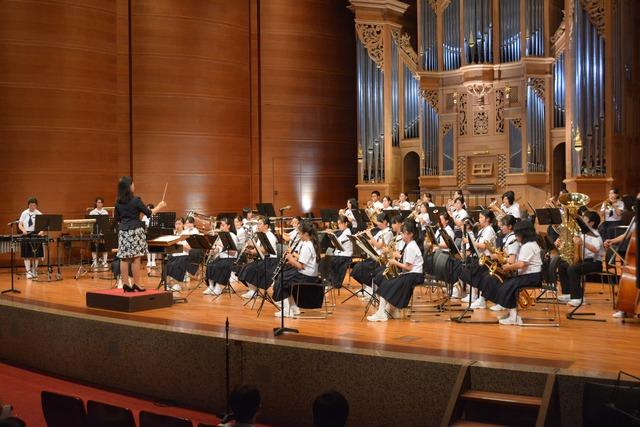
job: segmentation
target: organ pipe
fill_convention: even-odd
[[[460,52],[460,0],[452,0],[444,11],[444,29],[443,52],[443,64],[445,70],[452,70],[460,68],[461,63]]]
[[[415,80],[411,71],[405,64],[403,64],[404,76],[404,139],[417,138],[419,134],[419,82]]]
[[[534,88],[530,79],[527,89],[527,100],[526,104],[527,112],[527,172],[542,172],[546,171],[546,143],[545,108],[544,99],[540,97]]]
[[[362,153],[363,169],[363,180],[370,182],[380,181],[384,179],[384,138],[383,77],[382,72],[370,58],[363,44],[358,39],[356,43],[357,66],[358,126],[358,142]]]
[[[544,7],[543,0],[526,0],[525,15],[525,20],[526,26],[525,30],[526,37],[525,41],[526,47],[526,56],[544,56]]]
[[[422,41],[423,63],[424,70],[435,71],[438,69],[437,38],[437,17],[428,0],[421,0],[422,20]]]
[[[423,172],[424,175],[434,176],[439,174],[439,170],[438,164],[439,160],[438,149],[439,142],[438,138],[439,126],[439,120],[437,112],[424,98],[422,101],[423,126],[422,139],[423,150],[425,157]]]
[[[520,21],[520,0],[500,0],[500,28],[501,32],[500,45],[501,60],[503,63],[519,61],[521,59],[520,42],[521,38]]]
[[[555,60],[553,70],[554,82],[554,103],[553,107],[554,121],[554,127],[559,128],[565,127],[565,112],[566,108],[565,93],[565,84],[564,55],[563,51]]]
[[[467,0],[463,2],[464,8],[464,43],[465,57],[468,64],[493,63],[492,44],[492,21],[491,0]]]
[[[394,38],[392,42],[391,56],[392,54],[391,75],[391,84],[392,106],[391,104],[392,112],[392,146],[400,146],[400,137],[399,130],[400,132],[399,119],[399,81],[398,54],[397,43]],[[406,109],[405,114],[406,116]]]
[[[592,176],[606,174],[606,168],[604,158],[605,143],[604,138],[604,38],[598,34],[597,28],[593,26],[587,14],[580,3],[576,3],[574,18],[574,26],[573,43],[575,54],[575,78],[573,119],[573,131],[580,134],[583,146],[582,150],[574,153],[573,172],[576,174]]]

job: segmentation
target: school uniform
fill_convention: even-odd
[[[616,209],[624,210],[624,203],[620,200],[615,201],[610,208],[606,208],[603,203],[600,211],[603,215],[604,220],[599,226],[598,230],[603,239],[611,239],[615,237],[615,228],[622,224],[622,216],[616,214]]]
[[[378,287],[377,293],[393,306],[397,308],[403,308],[407,307],[412,296],[414,287],[424,282],[423,265],[423,256],[417,243],[413,239],[402,249],[401,263],[408,263],[413,266],[409,272],[402,270],[398,277],[389,280],[384,279]]]
[[[271,285],[272,275],[278,263],[277,253],[272,255],[267,255],[263,261],[259,259],[243,266],[238,275],[238,279],[246,285],[252,285],[262,289],[268,289]],[[266,234],[268,241],[275,250],[277,243],[277,237],[269,230]],[[262,246],[258,239],[256,243],[258,249]]]
[[[563,294],[571,294],[571,299],[581,299],[584,294],[584,290],[580,280],[581,276],[602,271],[602,261],[605,253],[603,241],[600,235],[596,231],[595,236],[582,234],[581,237],[585,243],[596,247],[596,251],[594,253],[585,246],[579,249],[583,254],[583,260],[571,265],[564,261],[560,262],[558,266],[558,272]]]
[[[303,265],[302,269],[288,268],[283,268],[280,273],[282,277],[276,277],[274,283],[273,300],[280,301],[289,297],[291,293],[291,288],[294,284],[301,283],[318,283],[318,258],[312,241],[301,241],[295,250],[299,255],[297,261]]]
[[[184,281],[187,272],[193,275],[197,273],[202,250],[192,250],[186,249],[187,241],[181,241],[177,244],[183,245],[183,251],[169,255],[166,265],[166,275],[178,281]],[[194,227],[189,229],[185,229],[179,234],[182,236],[189,236],[201,233]]]
[[[515,260],[527,263],[526,267],[517,271],[517,276],[508,278],[501,284],[493,284],[498,288],[489,292],[493,295],[494,291],[496,296],[493,301],[505,308],[510,309],[516,308],[517,304],[517,297],[520,289],[530,287],[540,287],[542,284],[541,269],[542,271],[542,258],[541,249],[536,242],[528,242],[521,245]]]
[[[351,276],[359,283],[366,286],[370,286],[375,275],[384,269],[374,260],[369,258],[356,264],[353,268]],[[390,243],[393,237],[393,233],[389,227],[388,227],[380,231],[374,236],[374,240],[377,242],[383,241],[385,247]],[[376,248],[377,255],[381,255],[384,251],[384,247],[382,248]]]
[[[507,207],[504,203],[502,204],[501,204],[500,208],[504,214],[505,215],[511,215],[515,218],[521,218],[521,211],[518,203],[514,202],[511,206]]]
[[[343,282],[347,271],[352,261],[353,249],[353,244],[349,238],[351,234],[350,228],[345,228],[337,239],[343,248],[343,251],[336,249],[331,257],[330,265],[331,273],[330,280],[334,288],[340,288]]]
[[[228,285],[230,278],[233,264],[234,264],[237,258],[237,251],[226,251],[226,250],[219,253],[216,259],[208,263],[206,273],[207,284],[210,280],[214,284]],[[237,249],[238,243],[238,237],[233,233],[229,233]],[[215,243],[220,251],[223,247],[222,242],[218,241]]]
[[[44,257],[44,249],[42,243],[32,244],[27,241],[23,241],[21,244],[21,258],[40,258]],[[37,209],[31,212],[28,208],[21,213],[19,220],[22,225],[28,234],[34,233],[35,227],[36,215],[42,215],[42,213]]]
[[[398,209],[401,210],[411,210],[411,206],[410,202],[406,201],[402,202],[399,202],[398,205]]]

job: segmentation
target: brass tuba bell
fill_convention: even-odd
[[[574,218],[577,215],[580,208],[587,205],[590,199],[589,196],[581,193],[566,193],[559,196],[559,203],[564,206],[563,221],[558,230],[559,234],[560,244],[558,250],[561,258],[569,264],[573,264],[579,261],[580,255],[573,241],[573,237],[580,234],[580,229]]]

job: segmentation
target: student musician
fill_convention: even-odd
[[[369,258],[356,264],[353,268],[351,275],[355,280],[363,286],[365,300],[373,294],[372,281],[376,274],[383,270],[374,259]],[[379,230],[375,237],[372,235],[370,229],[363,232],[371,245],[376,250],[377,256],[381,255],[387,246],[391,241],[393,237],[393,232],[389,229],[386,214],[380,212],[376,218],[377,226]]]
[[[357,202],[355,198],[351,198],[347,200],[347,205],[344,214],[348,219],[350,222],[350,226],[352,230],[356,230],[358,228],[358,224],[353,212],[355,210],[358,208]]]
[[[397,204],[397,208],[400,210],[411,210],[411,204],[408,200],[406,193],[402,192],[399,195],[399,199]]]
[[[416,232],[415,225],[411,222],[405,222],[402,227],[402,239],[404,243],[403,249],[399,252],[395,253],[393,258],[388,261],[390,266],[394,266],[401,271],[397,277],[389,279],[384,279],[378,288],[377,292],[380,300],[378,310],[375,314],[367,317],[367,320],[374,322],[383,322],[388,320],[388,312],[394,319],[400,317],[399,309],[407,307],[413,293],[414,287],[424,282],[423,267],[423,256],[418,245],[415,240]]]
[[[166,206],[164,201],[159,202],[155,208],[151,209],[144,205],[139,197],[134,195],[134,183],[130,176],[123,176],[120,180],[118,186],[118,195],[115,206],[115,220],[119,222],[118,245],[118,257],[121,261],[122,276],[127,277],[130,269],[133,274],[133,285],[123,284],[124,292],[146,291],[141,285],[140,264],[140,258],[148,252],[144,223],[140,219],[141,212],[149,217]]]
[[[603,239],[612,239],[615,235],[615,228],[622,224],[622,215],[625,207],[624,203],[621,199],[620,192],[616,187],[609,190],[607,199],[602,204],[600,208],[600,212],[603,217],[602,222],[598,229],[599,233]]]
[[[506,191],[502,196],[502,203],[500,207],[501,211],[506,215],[511,215],[515,218],[521,218],[521,213],[519,205],[515,200],[515,195],[513,191]]]
[[[231,270],[237,256],[237,252],[230,250],[223,250],[223,245],[219,238],[215,240],[214,248],[217,257],[207,264],[206,278],[208,286],[202,294],[209,295],[220,295],[225,287],[230,284]],[[236,246],[237,249],[238,242],[233,221],[226,217],[224,217],[220,220],[219,231],[230,233],[231,238]]]
[[[234,228],[236,232],[238,251],[241,251],[245,244],[247,240],[247,235],[246,230],[243,225],[243,221],[242,217],[238,215],[233,220],[234,224]]]
[[[380,192],[376,190],[375,190],[371,192],[371,202],[372,206],[371,206],[378,214],[383,208],[383,204],[381,200],[380,199]]]
[[[428,213],[428,207],[425,203],[421,203],[418,209],[419,209],[418,213],[416,217],[416,223],[421,231],[425,231],[427,226],[432,222]]]
[[[521,288],[541,286],[542,252],[537,242],[537,235],[533,224],[528,221],[518,221],[514,227],[514,232],[518,241],[521,245],[513,263],[507,263],[501,267],[507,272],[516,272],[517,276],[508,278],[501,284],[496,280],[489,281],[481,288],[484,295],[509,311],[506,317],[499,319],[499,323],[503,325],[515,325],[522,324],[522,320],[517,314],[517,297]],[[485,277],[492,277],[487,274]]]
[[[282,277],[276,277],[274,281],[274,286],[273,299],[276,301],[282,301],[282,312],[276,312],[274,317],[279,317],[283,315],[286,317],[291,317],[299,315],[300,311],[291,293],[291,286],[297,283],[314,283],[318,282],[318,263],[320,251],[320,247],[316,230],[310,222],[305,221],[300,225],[299,242],[295,251],[287,252],[286,257],[286,262],[292,268],[283,268],[280,273]]]
[[[464,196],[462,190],[456,190],[452,199],[447,200],[447,209],[450,214],[452,214],[455,210],[455,203],[456,199],[461,199],[462,201],[463,209],[466,209],[466,205]]]
[[[435,231],[434,235],[438,244],[433,248],[434,252],[437,249],[449,252],[449,247],[446,243],[443,233],[445,233],[453,240],[455,237],[455,233],[451,225],[452,223],[452,219],[449,214],[445,211],[441,211],[438,216],[439,222],[439,228]]]
[[[195,220],[192,216],[185,219],[183,230],[179,230],[179,225],[176,220],[176,234],[185,237],[179,243],[183,248],[182,252],[171,254],[167,261],[166,268],[166,273],[167,277],[179,282],[188,280],[188,274],[195,275],[198,269],[198,263],[192,262],[195,257],[191,256],[191,248],[186,239],[190,236],[196,234],[200,234],[198,229],[195,226]],[[176,292],[180,292],[182,289],[180,284],[174,283],[171,289]]]
[[[391,220],[391,228],[393,235],[391,242],[393,246],[393,251],[399,253],[401,252],[406,244],[402,237],[402,228],[404,221],[401,214],[399,214],[394,216]],[[377,273],[373,279],[373,284],[378,287],[382,282],[384,278],[383,275],[384,268],[377,268]],[[417,233],[415,237],[417,238]]]
[[[433,202],[433,198],[431,193],[429,192],[425,193],[423,193],[422,199],[422,203],[428,207],[435,207],[435,205]]]
[[[396,209],[392,206],[392,200],[390,196],[384,196],[382,200],[382,211],[388,210],[392,210]]]
[[[496,234],[492,226],[494,218],[493,212],[489,210],[480,211],[478,224],[479,228],[475,242],[475,246],[478,251],[478,256],[483,255],[491,258],[492,252],[489,247],[495,248]],[[476,297],[479,293],[476,286],[474,291],[472,291],[467,297],[462,299],[463,302],[469,302],[468,298],[472,299],[471,308],[486,308],[486,304],[484,296],[481,295]],[[473,286],[473,282],[469,281],[468,283]],[[463,240],[467,243],[467,239]]]
[[[602,271],[602,261],[605,253],[603,240],[600,235],[596,230],[600,222],[600,217],[595,211],[587,211],[583,216],[583,220],[592,230],[593,235],[583,234],[573,237],[574,244],[578,247],[577,250],[580,254],[582,259],[571,265],[564,261],[560,262],[558,269],[559,276],[563,294],[558,295],[558,301],[565,302],[570,306],[577,307],[585,302],[584,295],[584,289],[581,283],[581,277],[585,275]],[[560,238],[556,242],[557,247],[560,242]]]
[[[282,238],[285,242],[289,244],[297,239],[299,232],[299,228],[301,221],[301,217],[297,216],[291,219],[290,223],[292,230],[287,233],[282,233]]]
[[[273,273],[278,263],[277,254],[268,254],[265,248],[262,247],[260,241],[256,238],[256,247],[248,247],[245,251],[252,255],[256,255],[259,250],[265,257],[264,261],[258,258],[255,261],[245,265],[238,274],[238,280],[245,284],[250,290],[240,296],[246,299],[250,299],[255,297],[258,288],[266,291],[271,285]],[[270,222],[269,218],[260,216],[257,222],[257,228],[258,232],[265,233],[267,238],[273,249],[276,249],[277,242],[277,238],[270,230]],[[251,244],[248,240],[246,244]]]
[[[103,243],[101,243],[96,245],[92,245],[92,263],[91,268],[96,269],[100,266],[101,267],[106,267],[108,258],[108,252],[105,251],[105,247]],[[104,207],[104,199],[98,195],[95,200],[94,205],[94,209],[90,211],[89,216],[96,216],[109,215],[108,211]],[[98,257],[100,254],[100,261],[98,261]]]
[[[150,272],[151,268],[155,268],[156,266],[156,258],[157,254],[156,253],[152,253],[148,251],[147,254],[147,271]],[[151,217],[146,215],[143,215],[142,220],[145,225],[145,229],[149,230]],[[147,204],[147,208],[151,210],[154,208],[154,204]]]
[[[334,288],[340,288],[344,282],[344,278],[352,260],[353,250],[353,244],[349,238],[351,231],[349,227],[350,222],[346,215],[338,216],[337,226],[341,232],[337,238],[343,249],[342,251],[337,249],[334,250],[331,259],[330,265],[331,275],[330,280]]]
[[[38,259],[44,257],[44,249],[42,243],[33,244],[28,241],[23,241],[21,244],[21,255],[24,261],[27,279],[33,279],[37,277]],[[32,197],[27,200],[27,209],[21,213],[18,223],[19,230],[24,234],[33,234],[35,228],[36,216],[43,214],[37,209],[38,205],[36,197]],[[44,235],[41,231],[39,235]]]
[[[463,234],[464,221],[469,217],[469,215],[464,206],[465,206],[464,199],[461,197],[457,197],[453,203],[453,210],[451,215],[454,223],[454,230],[456,238],[461,239]]]

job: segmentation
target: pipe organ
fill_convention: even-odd
[[[417,172],[405,173],[403,160],[407,155],[420,156],[419,187],[423,190],[463,190],[488,194],[500,194],[508,189],[518,192],[524,201],[543,202],[552,188],[566,185],[572,191],[579,191],[586,182],[594,189],[594,182],[609,183],[612,178],[594,181],[594,177],[610,177],[611,168],[605,161],[609,156],[607,114],[612,114],[612,127],[621,132],[623,128],[625,62],[622,37],[605,28],[603,13],[606,0],[564,0],[564,11],[544,0],[415,0],[416,14],[405,14],[411,3],[392,0],[350,0],[356,23],[358,82],[359,197],[364,200],[374,188],[390,194],[408,190],[405,176],[415,176]],[[605,81],[608,71],[605,54],[607,47],[616,53],[611,65],[616,78],[609,93]],[[613,0],[612,20],[620,26],[624,23],[623,5],[628,0]],[[418,22],[406,23],[410,15]],[[385,127],[392,131],[385,135]]]

